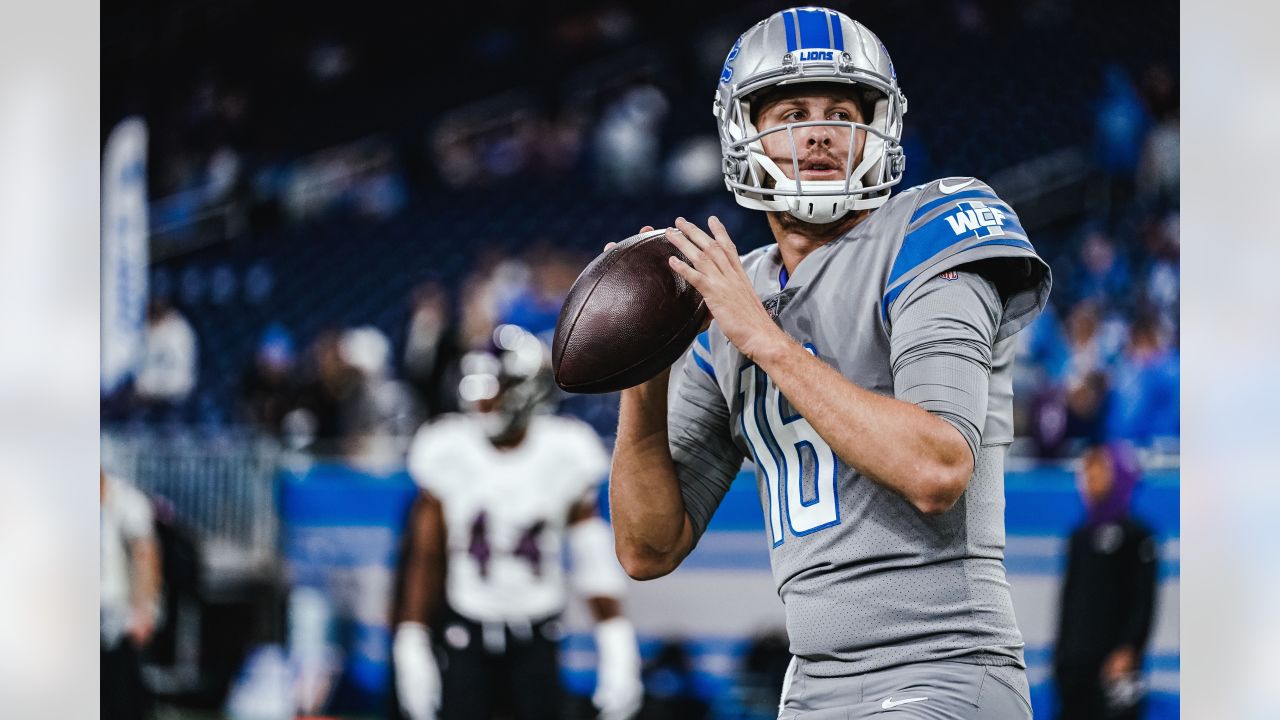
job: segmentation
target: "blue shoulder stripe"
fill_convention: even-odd
[[[964,247],[961,252],[981,247],[995,245],[1001,245],[1021,248],[1033,252],[1034,248],[1029,241],[1011,237],[982,242]],[[887,320],[889,308],[911,282],[902,282],[885,294],[882,303],[882,318]]]
[[[691,354],[695,364],[707,374],[713,382],[717,382],[715,371],[710,359],[709,335],[709,331],[704,331],[696,337],[695,343],[691,350]]]
[[[697,366],[707,374],[714,383],[718,383],[714,369],[710,362],[697,353],[693,353],[693,358]]]
[[[954,245],[975,239],[997,238],[1007,231],[1026,237],[1026,233],[1011,209],[1002,203],[987,203],[987,207],[997,210],[1004,218],[995,226],[971,226],[960,224],[960,232],[965,234],[959,234],[952,221],[962,214],[972,215],[974,211],[957,206],[957,215],[942,215],[911,231],[906,235],[892,266],[886,287],[891,287],[906,273],[923,262]]]
[[[998,196],[993,191],[979,188],[955,193],[938,198],[923,204],[913,213],[908,224],[912,224],[925,215],[936,208],[956,200],[979,198],[987,198],[999,200]]]

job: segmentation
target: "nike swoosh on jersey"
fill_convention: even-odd
[[[882,704],[882,709],[888,709],[910,703],[918,702],[927,700],[927,697],[909,698],[897,701],[895,701],[890,697],[884,700]]]
[[[966,187],[976,181],[972,178],[957,185],[949,186],[943,181],[938,181],[938,188],[941,193],[946,194],[952,194]]]

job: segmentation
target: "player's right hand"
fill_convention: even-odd
[[[420,623],[402,622],[397,626],[393,642],[393,658],[395,665],[396,687],[401,709],[410,720],[435,720],[440,705],[441,691],[441,679],[439,669],[432,652],[427,628]]]

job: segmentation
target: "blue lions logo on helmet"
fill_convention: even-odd
[[[732,78],[733,70],[731,63],[738,55],[744,37],[740,35],[728,54],[725,61],[720,78],[720,83],[727,83]]]

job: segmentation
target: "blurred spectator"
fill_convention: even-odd
[[[1134,176],[1150,119],[1141,99],[1124,69],[1117,65],[1111,65],[1104,70],[1103,95],[1098,104],[1095,119],[1096,161],[1106,181],[1107,198],[1105,198],[1108,218],[1114,221],[1123,206],[1133,196]]]
[[[357,372],[356,403],[353,407],[353,424],[348,429],[349,436],[369,442],[373,438],[408,438],[418,426],[417,413],[410,388],[392,376],[390,361],[392,346],[383,332],[371,325],[363,325],[342,333],[338,351],[343,360]]]
[[[1070,367],[1070,351],[1065,332],[1054,303],[1051,299],[1049,304],[1025,331],[1015,336],[1017,347],[1017,362],[1015,372],[1022,375],[1031,374],[1030,378],[1020,377],[1015,380],[1015,398],[1018,390],[1048,385],[1059,385],[1064,382]]]
[[[1061,720],[1138,719],[1143,691],[1140,675],[1142,661],[1151,629],[1156,589],[1157,543],[1150,529],[1130,515],[1130,504],[1141,473],[1133,451],[1123,444],[1096,445],[1084,454],[1078,482],[1087,511],[1086,521],[1071,534],[1063,589],[1054,670],[1059,692]]]
[[[581,268],[581,263],[573,262],[561,252],[544,246],[533,249],[529,257],[530,282],[499,313],[499,324],[507,323],[516,325],[540,337],[546,344],[550,345],[561,306]]]
[[[1111,65],[1104,70],[1102,98],[1099,102],[1095,119],[1097,134],[1098,161],[1102,170],[1112,177],[1131,177],[1136,169],[1142,145],[1142,140],[1150,121],[1148,114],[1138,93],[1124,69],[1117,65]]]
[[[1178,207],[1180,179],[1180,142],[1177,87],[1175,78],[1166,66],[1158,64],[1148,69],[1143,78],[1144,94],[1156,123],[1147,136],[1142,148],[1136,179],[1139,196],[1151,208],[1161,210]]]
[[[151,644],[146,654],[147,665],[172,677],[179,674],[196,672],[200,659],[198,651],[190,642],[191,634],[198,632],[198,606],[201,601],[203,574],[200,541],[193,529],[183,522],[173,501],[162,495],[154,494],[150,497],[153,513],[155,534],[160,556],[162,599],[159,611],[160,618]]]
[[[1109,399],[1109,378],[1103,371],[1091,371],[1068,387],[1066,395],[1066,427],[1065,434],[1067,438],[1082,439],[1088,441],[1097,441],[1105,437],[1106,425],[1105,423]]]
[[[1064,330],[1051,301],[1049,305],[1027,329],[1015,336],[1016,352],[1014,368],[1015,434],[1031,436],[1039,457],[1053,457],[1059,454],[1066,438],[1067,414],[1064,386],[1070,366],[1070,352]]]
[[[327,331],[317,338],[311,349],[311,375],[302,385],[295,408],[282,420],[287,445],[297,448],[310,446],[313,452],[341,455],[371,470],[399,457],[396,449],[416,428],[418,415],[411,391],[406,385],[395,380],[390,373],[391,344],[381,331],[370,325],[341,331]]]
[[[1129,299],[1132,280],[1127,260],[1108,236],[1096,229],[1086,235],[1080,247],[1080,266],[1073,284],[1078,298],[1091,300],[1106,306],[1113,304],[1125,304]]]
[[[661,90],[649,83],[639,82],[624,90],[620,97],[604,110],[597,131],[595,148],[601,180],[605,188],[629,194],[653,191],[658,178],[659,154],[659,131],[669,109],[668,101]]]
[[[141,676],[140,653],[150,643],[157,623],[161,588],[159,548],[155,538],[151,506],[147,497],[127,481],[107,474],[100,467],[100,616],[101,650],[100,683],[101,717],[116,720],[140,720],[148,715],[150,703],[149,693]]]
[[[1147,313],[1137,319],[1131,328],[1128,346],[1115,368],[1112,379],[1112,397],[1108,405],[1107,429],[1109,437],[1129,440],[1142,445],[1150,444],[1156,438],[1177,436],[1179,432],[1180,392],[1179,354],[1163,338],[1156,318]]]
[[[292,407],[296,399],[297,385],[295,374],[295,354],[292,339],[287,330],[278,324],[273,324],[264,331],[252,362],[245,372],[241,382],[240,395],[241,415],[248,423],[265,432],[275,435],[281,433],[283,419]]]
[[[450,302],[445,290],[438,282],[428,280],[414,290],[404,352],[404,366],[405,378],[415,389],[419,408],[426,418],[457,410],[457,383],[460,379],[458,368],[460,353],[458,332],[451,316]]]
[[[164,409],[170,409],[182,403],[188,397],[195,385],[197,377],[197,340],[194,330],[182,314],[168,303],[167,298],[159,297],[153,299],[148,309],[144,341],[144,354],[135,382],[135,393],[144,403]]]
[[[668,191],[678,194],[689,194],[712,191],[723,185],[722,165],[723,161],[719,140],[712,136],[698,136],[685,141],[671,151],[665,172],[665,185]]]
[[[1180,284],[1179,267],[1180,263],[1179,214],[1175,212],[1157,221],[1153,218],[1147,225],[1145,236],[1146,250],[1150,259],[1144,279],[1144,299],[1159,315],[1162,329],[1176,336],[1178,320],[1178,309],[1180,294]]]
[[[340,332],[328,329],[314,340],[309,351],[307,374],[300,389],[296,408],[288,413],[284,421],[284,430],[291,446],[300,448],[318,440],[327,451],[332,451],[331,441],[336,441],[345,436],[354,422],[354,406],[360,379],[359,371],[345,361],[340,352]]]
[[[1099,304],[1086,300],[1073,307],[1067,321],[1067,339],[1069,350],[1069,358],[1067,364],[1067,381],[1069,385],[1077,384],[1089,373],[1104,368],[1110,359],[1100,337],[1101,314]]]
[[[1107,395],[1107,378],[1105,373],[1110,357],[1109,350],[1102,341],[1100,330],[1101,320],[1099,305],[1085,300],[1074,307],[1067,321],[1067,340],[1070,351],[1065,387],[1066,419],[1065,433],[1067,437],[1099,440],[1104,430]]]

